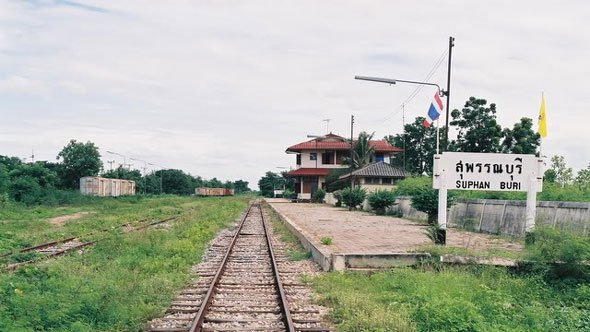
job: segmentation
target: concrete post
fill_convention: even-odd
[[[444,177],[444,172],[441,172],[440,177],[440,184],[438,196],[438,231],[436,244],[446,245],[446,237],[447,215],[447,190]]]
[[[535,225],[536,213],[536,186],[537,180],[535,176],[531,176],[529,183],[529,187],[527,193],[526,209],[525,230],[525,243],[530,244],[534,243],[534,237],[533,233]]]

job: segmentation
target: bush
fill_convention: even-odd
[[[584,264],[590,260],[590,237],[571,234],[553,228],[545,227],[538,227],[533,233],[534,242],[527,247],[529,254],[528,258],[532,261],[547,265],[547,267],[552,276],[559,278],[568,277],[586,279],[590,279],[590,267]]]
[[[362,204],[366,196],[366,192],[365,189],[359,188],[350,189],[352,188],[347,188],[341,191],[343,204],[344,202],[349,208],[350,209],[356,208],[357,206]]]
[[[324,190],[320,189],[318,189],[318,190],[314,192],[311,198],[311,202],[316,203],[323,203],[326,193]]]
[[[296,193],[287,188],[283,192],[283,198],[289,199],[293,199],[298,197],[297,196]]]
[[[368,201],[371,207],[377,215],[384,215],[387,208],[395,204],[396,197],[394,192],[389,190],[378,190],[368,195]]]
[[[333,195],[336,200],[335,206],[337,207],[341,207],[342,203],[342,191],[340,190],[338,190],[333,192]]]

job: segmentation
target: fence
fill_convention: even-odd
[[[465,228],[474,231],[493,234],[499,234],[515,236],[524,236],[524,231],[526,211],[526,201],[483,199],[459,199],[450,209],[448,213],[448,223],[449,227]],[[577,234],[590,235],[590,202],[575,202],[537,201],[536,220],[537,225],[546,225]],[[428,215],[413,208],[410,197],[397,197],[395,206],[391,210],[399,212],[406,218],[421,220],[426,220]],[[331,193],[327,193],[325,203],[334,205],[336,201]],[[363,209],[370,209],[366,200],[363,205]]]
[[[457,201],[451,208],[448,214],[448,226],[453,227],[458,227],[470,229],[479,232],[517,236],[524,236],[524,231],[526,208],[526,202],[520,201],[484,199],[475,199],[471,200],[463,199]],[[537,201],[536,225],[548,225],[566,231],[586,235],[590,234],[590,202],[573,202]],[[394,208],[401,212],[405,217],[425,220],[427,215],[411,207],[411,201],[409,197],[397,197],[398,204]]]

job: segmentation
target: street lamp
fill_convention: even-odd
[[[448,129],[449,107],[449,95],[448,91],[441,89],[439,85],[435,83],[415,81],[397,79],[393,79],[373,77],[359,76],[355,76],[355,79],[369,81],[380,82],[378,83],[396,84],[397,82],[413,84],[433,86],[437,87],[439,96],[443,97],[446,96],[447,98],[446,117],[445,138],[444,149],[446,150],[448,139]],[[438,128],[437,126],[437,149],[436,153],[439,154],[439,147],[438,143],[439,139]],[[405,133],[405,127],[404,130]],[[405,137],[404,140],[405,143]]]
[[[442,97],[446,96],[446,108],[445,129],[445,133],[444,150],[447,150],[448,144],[449,119],[450,93],[451,67],[452,51],[454,44],[455,39],[451,36],[449,39],[448,61],[447,76],[447,90],[442,90],[438,85],[434,83],[415,81],[395,79],[391,79],[372,77],[359,76],[355,76],[355,79],[363,80],[372,81],[390,84],[396,84],[397,82],[404,83],[435,86],[438,88],[439,94]]]

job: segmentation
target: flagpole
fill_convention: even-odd
[[[440,141],[439,128],[440,128],[439,124],[439,120],[438,119],[436,120],[437,124],[436,137],[437,137],[436,148],[436,154],[439,154],[439,147]]]

